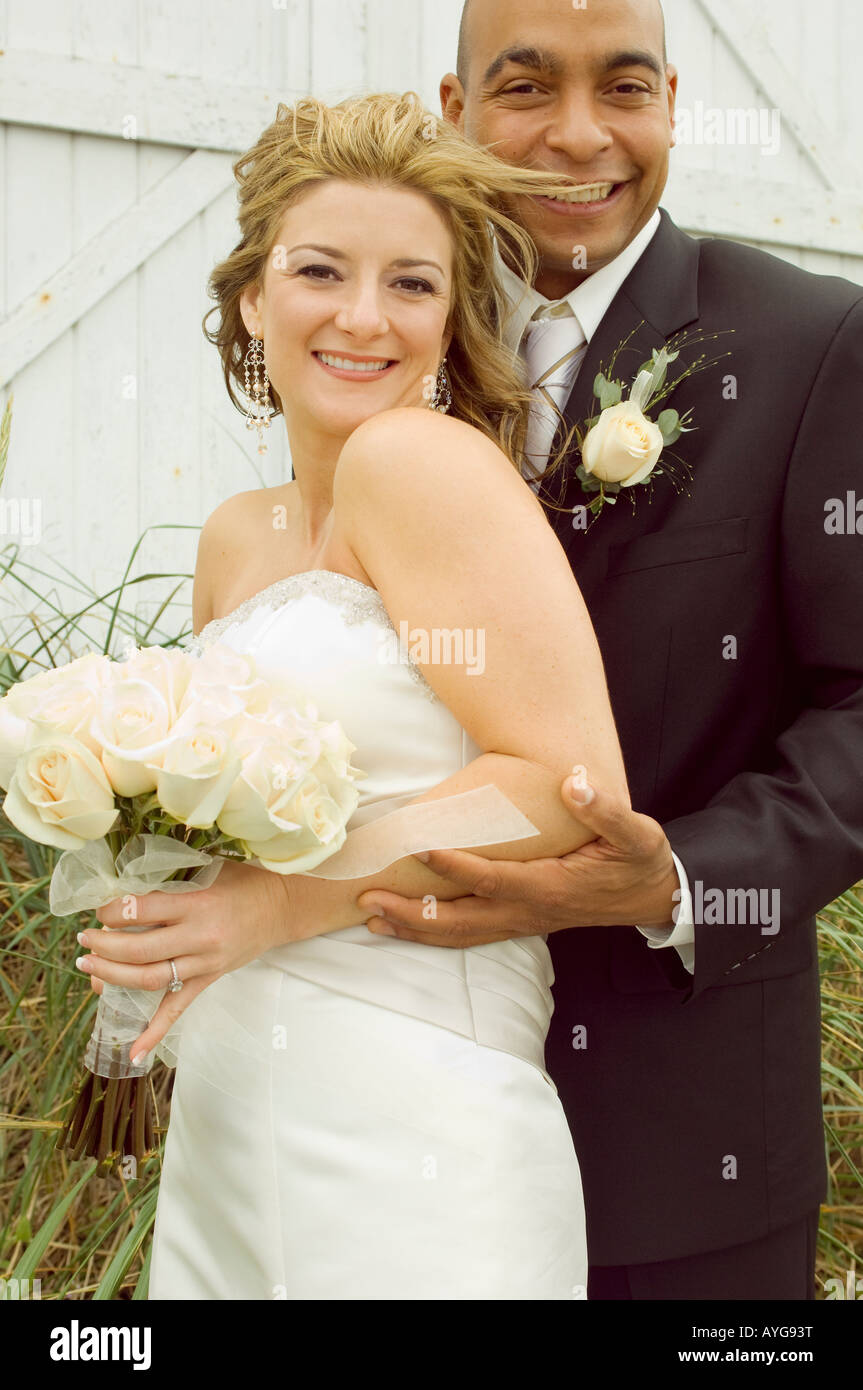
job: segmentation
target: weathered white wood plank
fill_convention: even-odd
[[[208,150],[241,151],[251,144],[271,119],[278,100],[291,101],[298,95],[277,86],[271,89],[238,85],[227,88],[223,81],[204,81],[199,77],[20,50],[7,50],[0,58],[0,121]]]
[[[141,281],[139,334],[140,354],[140,400],[138,492],[140,528],[196,520],[200,505],[200,319],[206,304],[203,286],[208,268],[202,263],[199,218],[193,219],[148,257],[139,274]],[[195,546],[189,533],[160,529],[148,535],[143,568],[167,572],[193,569]]]
[[[863,51],[863,7],[858,0],[839,0],[838,12],[832,25],[833,62],[831,66],[830,83],[835,110],[835,117],[832,128],[835,132],[838,145],[851,168],[860,169],[863,162],[863,113],[860,100],[859,56]]]
[[[209,497],[209,472],[203,415],[208,392],[223,391],[218,354],[205,340],[200,322],[209,304],[205,285],[213,264],[237,239],[234,180],[231,176],[226,192],[216,200],[225,246],[215,255],[210,254],[207,231],[209,213],[205,210],[142,265],[143,305],[140,339],[142,366],[142,452],[147,459],[152,486],[141,492],[141,526],[181,521],[200,523],[223,497]],[[267,44],[281,18],[267,6],[257,7],[251,23],[249,8],[228,0],[214,0],[203,10],[200,32],[189,31],[190,44],[200,42],[196,70],[203,83],[223,82],[226,109],[230,109],[236,84],[263,86],[267,71],[274,73],[279,97],[284,93],[280,70],[271,67]],[[195,569],[197,532],[162,529],[150,533],[147,542],[147,561],[162,571]],[[165,67],[173,32],[168,8],[163,10],[163,23],[152,30],[147,58],[154,67]],[[275,116],[277,101],[275,95],[253,130],[245,132],[250,145]],[[238,492],[241,485],[234,483],[221,496]],[[190,583],[181,592],[187,603],[191,598]],[[171,322],[172,332],[166,336],[165,323]]]
[[[332,103],[367,90],[366,65],[366,5],[363,0],[314,0],[310,12],[310,83],[312,92],[323,100]]]
[[[136,65],[139,57],[139,0],[77,0],[74,4],[66,6],[72,17],[69,52],[75,58]],[[33,6],[39,10],[43,6]]]
[[[228,157],[208,151],[196,151],[122,216],[110,224],[12,312],[0,330],[0,384],[6,382],[124,278],[175,235],[230,184],[232,177]]]
[[[75,24],[75,8],[66,0],[44,0],[38,5],[29,0],[7,0],[4,44],[6,48],[22,48],[62,54],[72,53]]]
[[[420,6],[406,4],[401,0],[371,0],[367,12],[365,85],[371,90],[401,92],[418,89],[421,81],[420,44],[422,13]]]
[[[782,23],[772,0],[760,0],[759,7],[777,57],[794,77],[799,87],[801,100],[810,108],[816,111],[835,137],[837,112],[835,99],[837,52],[833,51],[837,36],[835,32],[835,0],[829,0],[828,6],[815,5],[799,8],[792,22]],[[830,40],[825,45],[825,31],[830,34]]]
[[[210,22],[211,7],[208,0],[205,4],[188,3],[178,4],[168,0],[145,0],[139,7],[140,42],[139,65],[152,76],[163,71],[174,76],[200,77],[202,69],[202,49],[204,33]],[[247,8],[238,6],[237,10]]]
[[[238,4],[236,0],[208,0],[202,12],[200,39],[200,56],[196,72],[207,81],[222,80],[226,86],[226,102],[230,105],[230,89],[236,85],[265,86],[262,61],[267,31],[274,14],[269,4],[256,5]],[[171,11],[177,7],[169,6],[166,12],[166,31],[171,35]]]
[[[811,166],[819,175],[827,188],[837,189],[850,186],[851,182],[845,163],[837,154],[831,133],[817,112],[801,93],[800,84],[782,63],[771,40],[769,29],[761,10],[748,5],[745,10],[736,0],[696,0],[732,50],[736,59],[766,95],[769,105],[781,109],[784,126],[797,142]]]
[[[450,71],[455,72],[457,55],[457,40],[463,0],[421,0],[422,22],[420,41],[421,72],[419,90],[426,106],[436,114],[440,112],[439,85],[444,75]]]
[[[60,269],[74,252],[70,212],[74,194],[74,174],[71,150],[71,137],[38,130],[7,127],[7,184],[10,201],[8,233],[4,247],[8,278],[8,304],[11,309],[28,295],[37,294],[46,278]],[[51,215],[46,217],[46,192],[49,188]]]
[[[40,533],[37,545],[24,543],[21,536],[0,532],[0,547],[20,542],[20,562],[12,569],[22,582],[4,577],[0,583],[0,619],[4,632],[27,634],[30,624],[24,619],[16,621],[17,615],[42,609],[42,604],[22,587],[26,581],[33,584],[39,596],[50,594],[62,606],[67,596],[66,588],[53,582],[59,560],[77,574],[79,548],[74,519],[80,512],[79,498],[87,489],[86,474],[78,450],[78,413],[83,405],[77,397],[75,366],[76,351],[73,335],[67,334],[49,347],[38,371],[24,372],[15,382],[12,429],[3,496],[40,509]],[[31,640],[25,650],[35,649]]]
[[[73,341],[75,400],[83,405],[69,424],[69,436],[74,439],[78,488],[68,511],[75,548],[74,572],[100,592],[107,592],[116,584],[126,565],[134,538],[138,534],[139,410],[138,390],[139,289],[134,275],[127,275],[79,318],[67,336]],[[137,201],[149,184],[141,147],[134,142],[74,134],[71,141],[74,172],[73,245],[76,256]],[[72,56],[81,59],[136,64],[139,50],[137,4],[130,0],[113,5],[104,0],[77,0]],[[43,355],[31,362],[26,373],[42,374]],[[46,460],[45,470],[57,485],[56,460]],[[168,156],[179,162],[182,151],[171,151]]]
[[[749,240],[758,240],[772,245],[797,247],[842,254],[856,255],[863,244],[863,199],[809,188],[795,188],[737,176],[687,169],[678,169],[673,172],[661,201],[675,219],[689,229]]]
[[[675,119],[676,141],[672,167],[705,170],[796,185],[801,182],[821,188],[824,182],[804,160],[798,144],[775,118],[770,101],[710,20],[703,8],[691,0],[665,0],[669,60],[679,71]],[[776,150],[774,131],[778,141],[778,152],[761,154],[760,149]],[[745,130],[750,143],[740,143],[740,131]]]
[[[262,35],[264,49],[261,81],[266,86],[298,94],[309,90],[311,62],[311,0],[273,0],[268,17],[263,26]],[[281,96],[280,100],[288,101],[289,97]]]

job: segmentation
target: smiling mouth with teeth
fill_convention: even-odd
[[[584,185],[573,188],[571,192],[564,195],[548,195],[548,200],[553,202],[570,203],[584,203],[605,201],[621,184],[616,183],[605,182]]]
[[[321,351],[317,351],[312,354],[325,365],[341,370],[367,374],[382,372],[394,364],[392,359],[376,359],[356,360],[344,358],[338,355]]]

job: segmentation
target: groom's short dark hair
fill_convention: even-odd
[[[463,88],[467,88],[467,79],[469,64],[468,17],[471,6],[472,0],[465,0],[462,12],[459,32],[457,53],[456,72]],[[662,23],[662,57],[663,65],[667,66],[667,53],[666,30],[664,11],[660,0],[658,0]]]

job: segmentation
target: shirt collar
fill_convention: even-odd
[[[589,343],[615,296],[652,239],[662,220],[658,207],[647,223],[616,258],[586,278],[565,297],[572,309]],[[517,352],[526,326],[536,309],[559,301],[550,301],[512,271],[503,261],[494,236],[494,252],[496,272],[510,307],[510,312],[503,325],[502,334],[508,346]]]

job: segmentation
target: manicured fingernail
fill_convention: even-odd
[[[92,969],[92,966],[88,957],[78,957],[75,963],[78,968],[83,971],[88,971]]]
[[[80,931],[77,935],[77,940],[79,944],[86,947],[88,944],[85,933]]]
[[[132,1064],[137,1067],[142,1065],[145,1060],[147,1055],[146,1051],[142,1051],[131,1058]]]
[[[595,795],[593,788],[586,784],[575,783],[571,790],[571,798],[576,804],[583,805],[587,805],[591,803]]]

